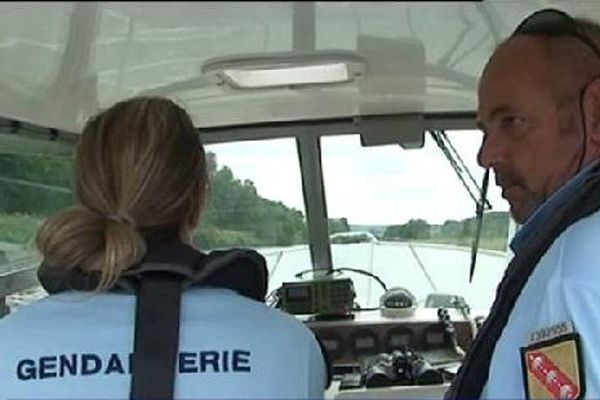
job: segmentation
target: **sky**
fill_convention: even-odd
[[[324,181],[329,218],[347,218],[350,224],[365,225],[381,225],[402,224],[411,219],[421,218],[431,223],[439,224],[449,219],[469,218],[475,215],[475,205],[442,152],[428,135],[423,149],[406,150],[396,145],[361,148],[359,135],[325,136],[321,141]],[[273,200],[281,201],[288,206],[304,211],[299,164],[294,139],[276,139],[272,140],[230,143],[206,146],[207,150],[216,153],[219,166],[226,165],[230,167],[237,179],[252,179],[260,196]],[[480,185],[484,170],[476,164],[476,154],[481,141],[481,133],[477,131],[448,131],[450,140]],[[508,211],[508,204],[501,196],[492,175],[488,195],[494,211]]]

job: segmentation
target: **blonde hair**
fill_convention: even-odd
[[[50,218],[38,231],[37,246],[47,263],[55,268],[70,269],[79,268],[83,273],[99,273],[98,289],[110,288],[125,270],[141,261],[146,252],[145,235],[149,232],[160,231],[181,234],[196,223],[204,201],[207,183],[205,154],[198,135],[188,114],[179,106],[167,99],[152,97],[139,97],[120,102],[90,119],[84,128],[77,148],[75,160],[76,190],[78,205]]]

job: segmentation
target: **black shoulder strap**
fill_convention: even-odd
[[[174,395],[177,358],[179,343],[179,329],[182,281],[181,277],[173,274],[159,272],[145,275],[140,281],[136,307],[134,346],[130,400],[172,400]]]
[[[132,374],[130,400],[170,400],[174,398],[176,372],[179,343],[180,310],[182,291],[185,286],[197,284],[233,289],[242,295],[264,302],[267,284],[267,272],[265,259],[254,251],[237,250],[217,252],[199,259],[192,257],[182,258],[186,249],[174,248],[170,258],[180,257],[179,263],[158,259],[144,263],[129,274],[136,279],[121,279],[121,287],[137,287],[137,296],[135,323],[134,350],[132,362]]]

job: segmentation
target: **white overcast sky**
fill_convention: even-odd
[[[322,138],[323,165],[328,213],[330,218],[347,217],[350,224],[369,224],[378,225],[401,224],[412,218],[422,218],[431,223],[442,223],[448,219],[461,219],[475,216],[475,205],[441,151],[428,135],[423,149],[405,150],[399,146],[361,147],[358,135],[326,137]],[[242,142],[207,146],[207,150],[216,152],[218,165],[229,165],[237,179],[251,179],[262,197],[280,201],[289,206],[304,211],[298,158],[294,139],[277,139],[277,140]],[[448,132],[451,141],[480,185],[484,169],[477,166],[475,158],[482,134],[477,131]],[[489,196],[494,210],[508,210],[508,205],[502,197],[491,176]]]

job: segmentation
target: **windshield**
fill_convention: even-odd
[[[471,243],[475,230],[475,205],[461,184],[441,151],[428,136],[423,149],[405,150],[398,146],[361,147],[359,135],[321,137],[322,162],[333,267],[362,269],[377,275],[390,287],[399,286],[409,289],[422,302],[431,291],[462,295],[473,309],[487,312],[506,264],[505,250],[509,221],[506,203],[494,185],[489,186],[493,210],[485,215],[479,258],[473,284],[468,282]],[[269,291],[275,290],[284,282],[298,280],[297,274],[312,268],[296,138],[287,138],[206,145],[211,181],[208,204],[193,238],[195,246],[206,251],[232,247],[247,247],[255,249],[265,256],[269,272]],[[29,144],[17,148],[6,146],[0,156],[0,273],[37,264],[34,240],[36,231],[46,217],[74,203],[72,168],[71,148],[55,150],[46,144],[41,149]],[[475,155],[481,139],[480,132],[449,132],[449,137],[480,183],[483,170],[475,164]],[[377,306],[383,291],[374,279],[346,272],[354,281],[358,305],[363,308]],[[3,140],[12,137],[2,133]]]
[[[72,170],[71,147],[54,141],[40,140],[29,138],[23,130],[18,133],[9,130],[0,132],[0,276],[35,268],[39,262],[34,243],[36,231],[45,219],[59,210],[74,204]],[[30,302],[46,294],[40,287],[33,287],[8,296],[7,303],[11,307]],[[0,290],[6,290],[10,293],[23,284],[17,279],[8,279],[3,281]]]
[[[324,184],[329,219],[328,223],[334,268],[357,268],[376,274],[390,287],[399,286],[409,289],[423,305],[428,293],[439,292],[463,296],[474,311],[486,314],[494,298],[495,290],[507,264],[506,246],[509,226],[508,205],[495,185],[491,184],[488,193],[492,209],[485,214],[476,269],[473,282],[469,283],[470,250],[476,229],[475,204],[461,183],[442,152],[428,135],[423,149],[405,150],[398,146],[362,147],[359,135],[322,136],[321,144]],[[294,138],[240,142],[206,146],[215,161],[210,205],[196,237],[207,236],[207,241],[198,240],[197,245],[205,249],[242,245],[255,248],[266,257],[270,274],[269,291],[275,290],[284,282],[298,280],[297,274],[311,267],[298,157]],[[484,171],[476,163],[476,154],[482,137],[479,131],[453,131],[446,134],[479,184]],[[377,307],[383,290],[373,278],[345,272],[354,281],[358,305],[363,308]],[[281,230],[282,221],[288,221],[287,230]],[[312,275],[306,274],[300,278],[311,279]]]
[[[365,270],[379,276],[389,288],[399,286],[409,289],[422,304],[429,293],[438,292],[463,296],[472,309],[486,314],[494,297],[496,287],[507,264],[505,253],[509,222],[508,205],[492,183],[488,191],[493,210],[485,214],[476,271],[472,284],[468,281],[472,242],[476,229],[475,212],[476,206],[441,150],[428,135],[422,149],[406,150],[397,145],[372,147],[362,147],[359,135],[322,137],[323,170],[329,216],[343,222],[338,231],[356,231],[364,234],[345,234],[346,240],[340,240],[341,232],[332,237],[333,268],[356,268]],[[453,131],[446,134],[480,185],[484,171],[476,163],[476,154],[482,137],[479,131]],[[376,307],[383,290],[374,279],[358,275],[352,275],[360,307]]]
[[[258,250],[266,259],[270,277],[269,284],[270,290],[277,289],[284,281],[295,280],[294,275],[299,272],[311,268],[307,229],[300,171],[295,138],[290,138],[226,143],[205,146],[211,162],[211,184],[209,202],[200,224],[194,235],[194,243],[200,248],[207,250],[232,247],[248,247]]]

